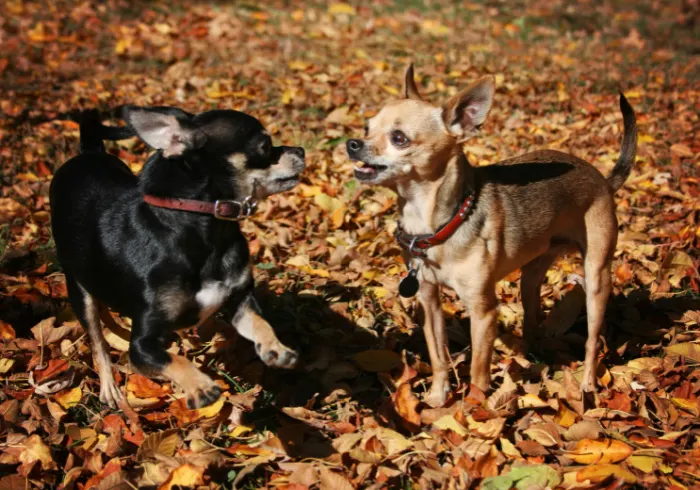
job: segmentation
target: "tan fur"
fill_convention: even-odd
[[[295,366],[298,359],[297,353],[283,344],[277,337],[271,325],[265,320],[254,310],[249,301],[246,301],[246,303],[242,304],[232,322],[234,327],[240,335],[254,343],[257,354],[267,365],[282,368],[290,368]]]
[[[417,99],[417,87],[411,87],[412,67],[408,68],[404,91],[407,99],[388,102],[369,123],[364,163],[387,167],[367,182],[387,186],[397,191],[401,225],[408,234],[431,234],[451,219],[468,192],[476,192],[474,208],[467,221],[444,244],[429,248],[419,271],[420,288],[417,297],[425,314],[424,331],[433,368],[433,384],[425,399],[432,406],[443,406],[449,389],[449,361],[444,321],[439,299],[439,286],[447,286],[455,290],[470,312],[472,352],[470,381],[485,391],[489,387],[491,358],[497,331],[497,313],[496,282],[515,269],[522,268],[522,295],[525,312],[524,331],[527,340],[532,341],[540,316],[539,289],[547,268],[560,253],[578,248],[584,255],[589,331],[582,387],[587,390],[594,389],[598,338],[602,328],[605,308],[611,285],[610,264],[616,242],[617,224],[612,184],[590,164],[571,155],[553,151],[538,151],[485,167],[471,168],[462,152],[460,143],[473,134],[486,116],[493,96],[493,81],[487,76],[438,107]],[[408,147],[398,148],[391,144],[390,136],[394,130],[401,130],[411,141]]]

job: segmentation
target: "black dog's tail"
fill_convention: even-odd
[[[612,171],[608,177],[608,181],[614,190],[618,190],[629,176],[635,159],[637,146],[637,132],[636,119],[634,111],[624,95],[620,92],[620,108],[623,115],[624,127],[624,133],[620,155]]]
[[[135,136],[135,132],[131,128],[127,127],[106,126],[102,124],[99,110],[92,109],[83,111],[73,119],[79,121],[80,131],[80,152],[105,152],[103,140],[117,140],[126,139]]]

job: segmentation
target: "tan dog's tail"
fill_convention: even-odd
[[[637,130],[635,112],[624,95],[620,92],[620,108],[623,115],[624,127],[624,133],[621,152],[615,165],[611,173],[607,178],[613,190],[618,190],[623,184],[630,174],[635,159],[637,146]]]

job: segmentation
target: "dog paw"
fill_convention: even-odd
[[[423,400],[426,404],[433,408],[440,408],[444,406],[446,402],[450,389],[448,383],[434,383],[431,387],[429,391],[424,395]]]
[[[222,392],[221,388],[213,382],[211,387],[198,389],[187,395],[187,407],[192,410],[208,406],[212,404],[218,400]]]
[[[102,403],[109,406],[110,408],[114,409],[118,408],[120,402],[125,401],[125,397],[119,388],[115,380],[113,378],[110,380],[105,380],[101,381],[99,398]]]
[[[280,341],[269,344],[256,343],[255,345],[256,351],[261,360],[268,366],[273,367],[289,369],[295,367],[298,361],[298,353],[295,351],[285,346],[279,342]]]

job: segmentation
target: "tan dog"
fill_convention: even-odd
[[[524,310],[524,339],[531,342],[540,320],[540,287],[547,269],[558,255],[571,250],[581,251],[584,261],[588,331],[582,388],[589,391],[594,389],[599,336],[604,323],[605,308],[611,289],[610,267],[617,238],[617,221],[613,196],[627,178],[635,159],[637,135],[634,111],[621,93],[620,102],[625,128],[620,157],[607,179],[589,163],[569,154],[548,150],[533,152],[488,166],[472,168],[463,153],[461,144],[475,134],[490,109],[494,93],[493,79],[486,76],[438,107],[422,100],[415,85],[412,64],[405,74],[404,99],[389,102],[369,122],[365,139],[349,139],[346,148],[351,159],[358,162],[354,174],[362,182],[385,185],[397,191],[400,220],[398,239],[405,249],[410,271],[399,287],[403,296],[416,294],[425,315],[424,331],[433,369],[432,387],[424,400],[433,407],[444,405],[449,388],[449,356],[440,299],[440,284],[454,289],[468,309],[471,319],[471,382],[485,391],[489,388],[492,351],[497,332],[496,282],[515,269],[522,268],[521,291]]]

